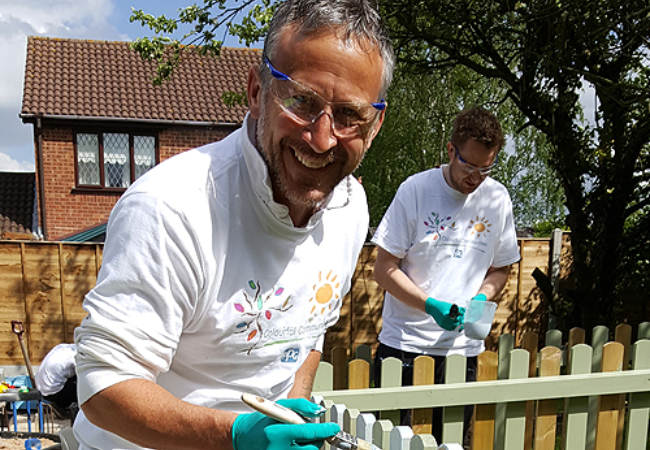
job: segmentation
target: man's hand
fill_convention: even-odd
[[[287,450],[291,449],[312,450],[318,450],[323,444],[324,439],[333,436],[340,431],[340,426],[334,422],[322,423],[308,423],[297,425],[281,423],[258,412],[247,414],[240,414],[236,419],[232,428],[232,438],[234,450]],[[277,403],[289,408],[306,417],[318,417],[322,412],[321,407],[305,399],[281,399]]]
[[[452,311],[452,304],[429,297],[426,301],[425,310],[429,315],[431,315],[440,327],[448,331],[452,331],[464,324],[464,318],[465,308],[461,307],[458,307],[458,314],[450,314]]]

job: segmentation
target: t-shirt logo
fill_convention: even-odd
[[[313,296],[309,299],[310,305],[313,301],[313,305],[310,312],[309,322],[324,314],[326,310],[331,310],[337,307],[340,300],[340,284],[337,280],[338,275],[333,274],[333,270],[330,270],[328,274],[323,278],[322,272],[319,271],[317,282],[312,286]]]
[[[290,363],[294,363],[298,361],[298,358],[300,353],[300,349],[298,348],[291,348],[286,350],[285,350],[281,358],[281,362]]]
[[[283,314],[294,306],[290,303],[291,295],[286,296],[286,299],[282,303],[284,288],[273,289],[269,292],[263,295],[260,283],[250,280],[248,283],[248,288],[255,293],[243,291],[244,301],[234,303],[235,309],[242,315],[242,321],[236,325],[235,334],[247,333],[247,342],[252,343],[251,347],[247,351],[248,355],[261,340],[262,320],[270,321],[274,314]]]
[[[492,227],[492,223],[489,223],[489,219],[484,218],[479,218],[479,216],[476,216],[476,219],[471,219],[467,229],[472,231],[468,234],[471,236],[475,236],[477,239],[482,237],[486,238],[490,232],[490,227]]]
[[[426,235],[433,234],[433,241],[437,240],[441,233],[448,229],[455,231],[456,229],[455,222],[453,222],[451,216],[446,217],[436,212],[431,212],[423,223],[429,229],[426,231]]]

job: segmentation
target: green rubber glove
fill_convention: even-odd
[[[487,299],[485,294],[481,293],[479,293],[470,300],[484,301],[488,300]]]
[[[464,321],[465,308],[461,307],[458,307],[458,313],[455,318],[454,315],[449,313],[452,311],[452,304],[429,297],[426,301],[425,308],[427,314],[431,315],[440,327],[448,331],[453,331],[458,327],[463,325]]]
[[[298,425],[281,423],[258,412],[246,414],[241,414],[236,418],[232,428],[233,450],[317,450],[322,447],[324,439],[336,435],[340,430],[340,426],[334,422],[322,423],[307,423]],[[320,416],[324,411],[322,407],[304,399],[286,399],[276,402],[295,411],[302,416],[312,418]]]

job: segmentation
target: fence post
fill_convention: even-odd
[[[393,428],[393,423],[389,420],[377,420],[373,425],[372,441],[375,445],[384,450],[390,450],[390,435]]]
[[[528,351],[529,355],[528,378],[535,378],[537,373],[538,345],[539,335],[535,332],[527,332],[523,335],[522,342],[522,349]],[[533,441],[534,417],[535,401],[530,401],[526,403],[526,425],[524,450],[532,450]]]
[[[438,446],[437,442],[432,435],[415,435],[411,441],[410,450],[437,450]]]
[[[355,359],[349,363],[348,389],[354,390],[355,389],[364,389],[370,387],[370,366],[367,361],[360,359]]]
[[[541,400],[537,402],[537,417],[535,425],[535,450],[554,450],[555,446],[557,415],[557,404],[556,400]],[[560,372],[562,355],[560,349],[553,347],[545,347],[541,352],[541,358],[539,374],[540,377],[553,376],[559,376]]]
[[[563,428],[563,444],[562,448],[568,450],[581,449],[585,449],[587,444],[589,405],[589,397],[581,397],[579,398],[570,398],[565,400],[565,425]],[[585,344],[580,344],[573,347],[571,353],[571,366],[568,367],[568,373],[572,375],[585,374],[591,373],[592,359],[593,351],[591,347]]]
[[[364,413],[359,416],[357,420],[356,431],[356,435],[360,438],[368,442],[373,443],[373,426],[376,421],[376,417],[372,414],[368,413]]]
[[[463,444],[464,407],[465,406],[459,406],[443,407],[443,416],[442,443],[456,443]],[[445,384],[466,383],[467,364],[466,357],[461,355],[451,355],[446,358],[445,363]]]
[[[561,262],[562,244],[563,231],[556,228],[553,232],[551,240],[550,271],[550,276],[554,294],[556,295],[559,291],[560,271]],[[556,319],[555,314],[549,313],[549,329],[556,329]],[[555,298],[551,299],[548,300],[554,303]]]
[[[390,435],[390,450],[409,450],[411,440],[414,435],[412,428],[407,426],[396,426],[391,430]]]
[[[614,395],[606,395],[598,397],[598,407],[596,433],[595,450],[611,450],[618,449],[617,444],[617,432],[619,424],[618,413],[619,415],[619,403],[624,394],[616,394]],[[601,372],[608,372],[621,371],[623,363],[624,348],[620,342],[609,342],[603,346],[603,348]]]
[[[625,450],[645,450],[647,445],[649,420],[650,416],[650,392],[630,393],[629,404],[628,425]],[[650,341],[646,340],[641,340],[636,342],[633,347],[632,356],[633,360],[632,367],[635,370],[650,369]]]
[[[332,350],[331,356],[333,367],[333,382],[334,390],[343,390],[348,388],[348,360],[347,349],[343,347],[334,347]]]
[[[602,357],[603,347],[607,342],[609,338],[609,329],[604,326],[597,326],[593,328],[591,345],[593,349],[592,369],[591,373],[597,373],[601,371],[602,363]],[[598,409],[598,396],[593,396],[589,398],[589,417],[587,443],[586,450],[594,450],[595,446]]]
[[[319,362],[317,371],[314,380],[312,391],[314,392],[333,391],[333,367],[330,363],[323,361]]]
[[[380,376],[382,388],[393,387],[402,387],[402,361],[393,357],[388,357],[381,362],[381,374]],[[400,410],[394,411],[380,411],[380,418],[389,420],[394,424],[401,424],[400,414]]]
[[[498,358],[499,362],[498,367],[498,380],[507,379],[509,375],[510,365],[510,353],[514,348],[514,337],[509,334],[502,334],[499,339]],[[495,431],[494,450],[504,450],[505,428],[505,423],[506,405],[502,403],[497,403],[495,409]]]
[[[428,356],[420,356],[414,359],[413,376],[413,385],[417,386],[434,384],[435,366],[435,360]],[[432,408],[424,408],[422,409],[414,409],[412,412],[412,422],[411,426],[415,434],[432,434]]]
[[[476,405],[474,413],[471,450],[493,450],[494,446],[495,426],[495,404],[487,405]],[[487,351],[482,353],[478,357],[477,382],[497,380],[498,354]]]
[[[526,402],[512,402],[507,404],[505,424],[504,443],[504,449],[508,450],[524,448],[526,420]],[[509,379],[524,379],[528,377],[529,353],[525,350],[516,349],[510,352],[511,358],[509,374]]]
[[[629,324],[619,324],[615,329],[615,341],[620,342],[623,346],[623,353],[622,366],[621,370],[628,370],[630,364],[632,328]],[[619,396],[618,415],[618,423],[616,449],[621,449],[623,442],[625,422],[625,395]]]

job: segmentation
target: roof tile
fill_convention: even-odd
[[[184,120],[206,122],[241,123],[248,108],[237,105],[229,108],[222,102],[221,93],[228,91],[241,92],[246,86],[249,68],[259,63],[262,50],[242,48],[222,48],[221,57],[201,56],[194,51],[195,47],[187,47],[183,53],[181,62],[171,78],[160,86],[153,86],[151,81],[155,73],[156,63],[142,60],[138,54],[130,49],[128,42],[79,40],[36,37],[29,37],[28,41],[21,115],[91,116],[124,119]]]

